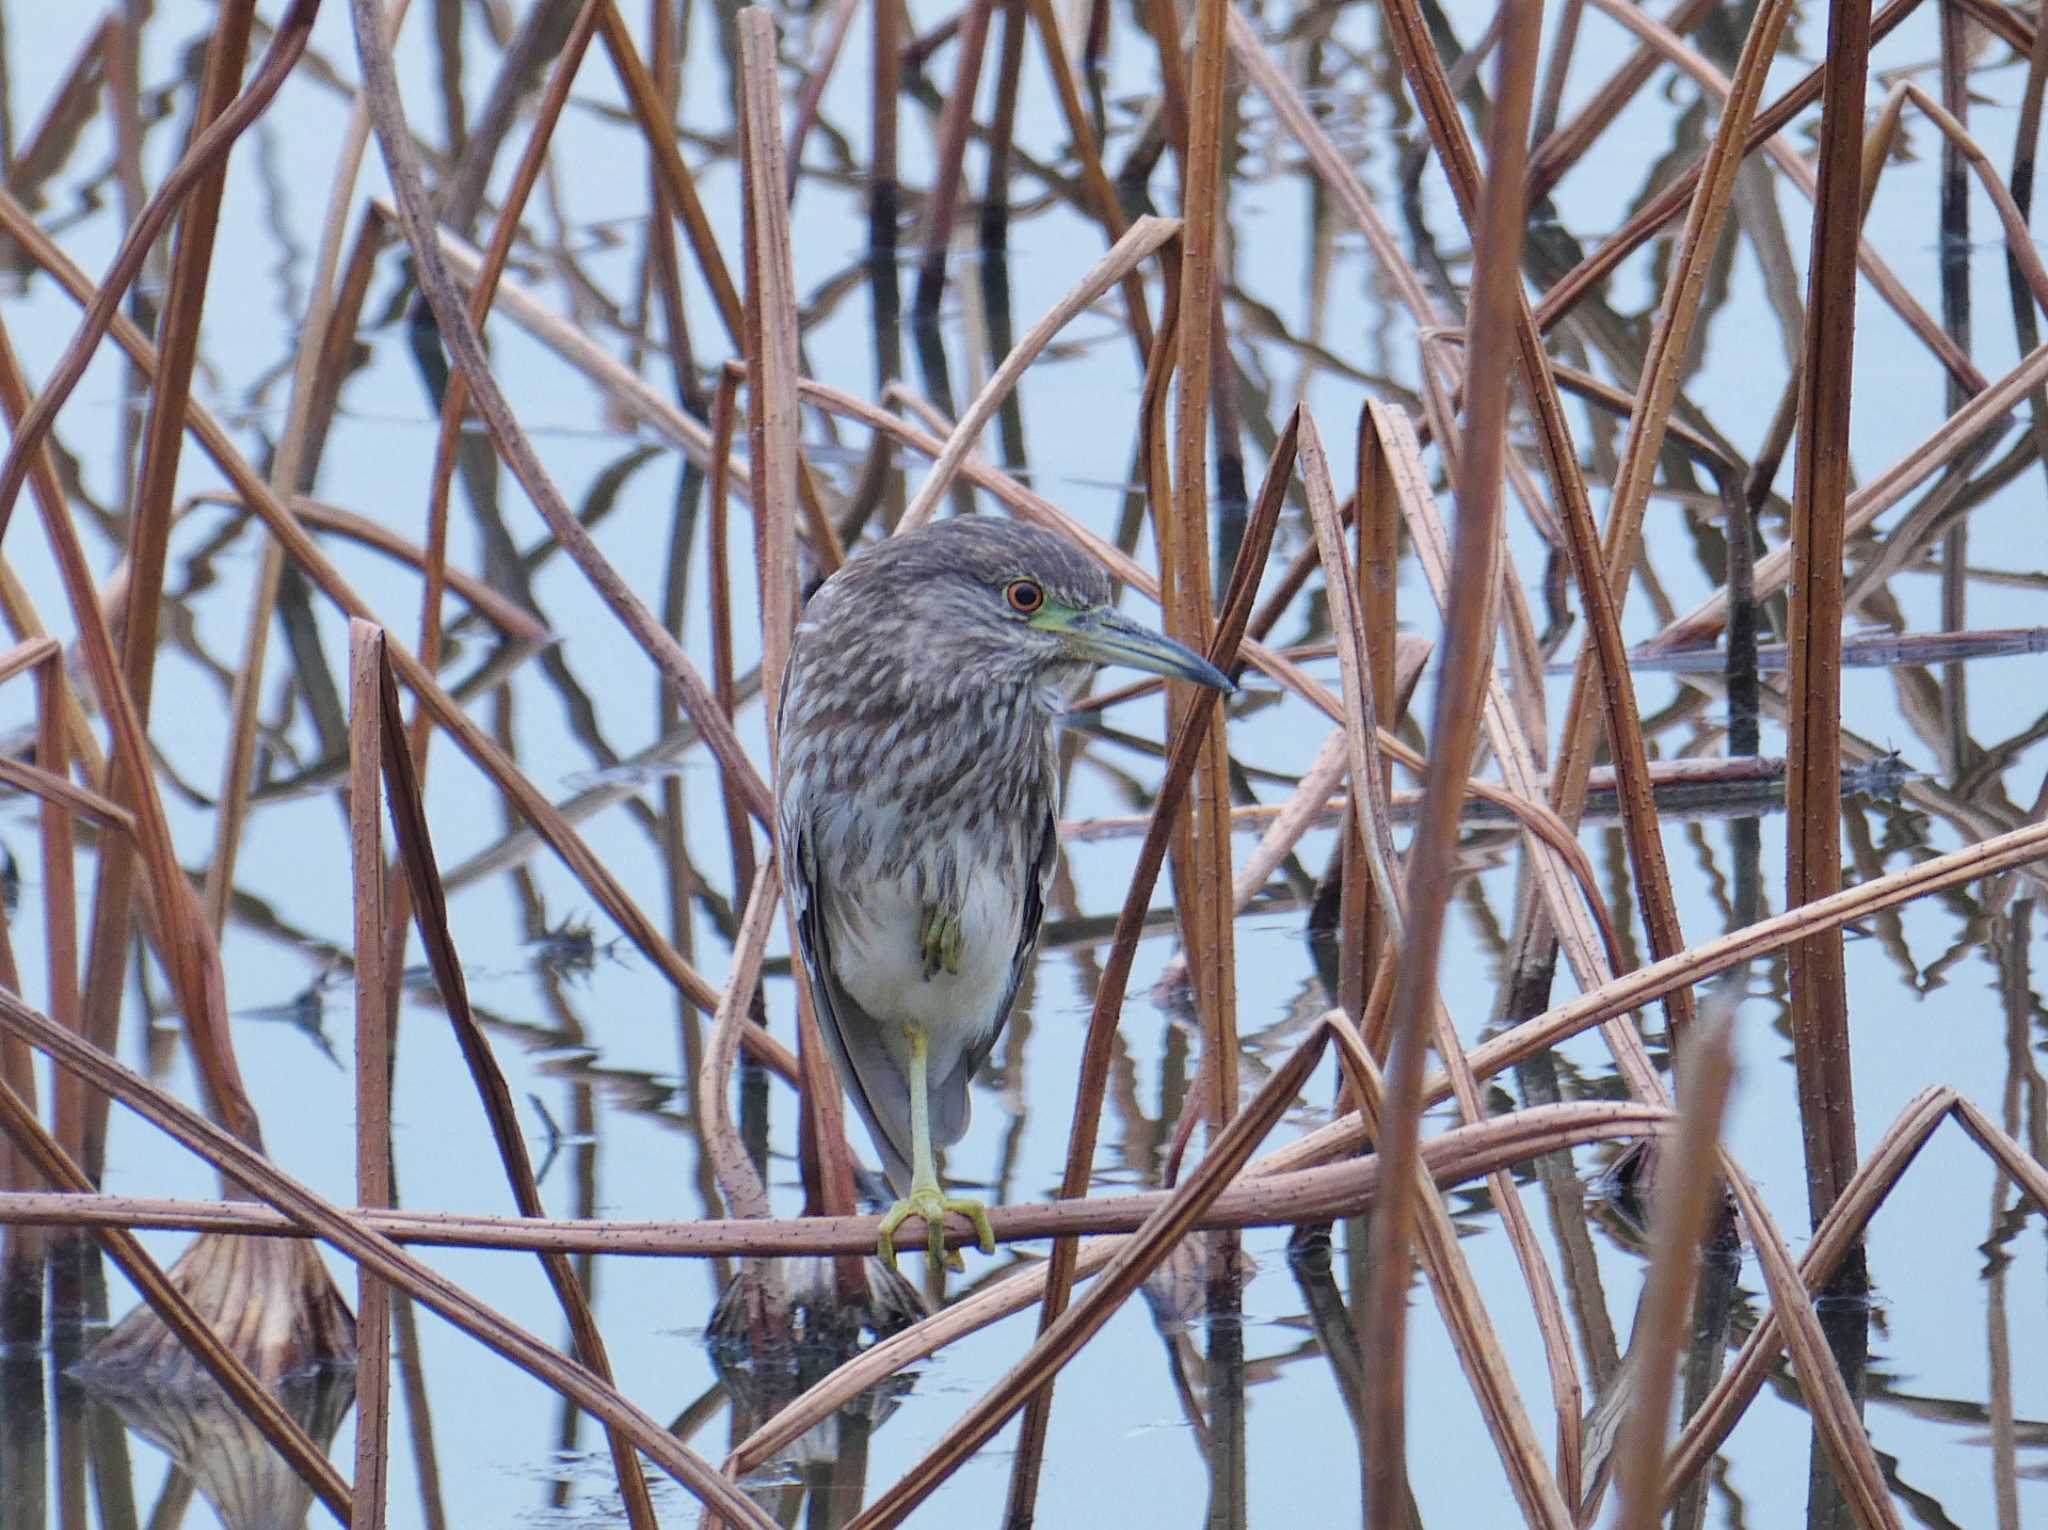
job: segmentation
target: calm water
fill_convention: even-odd
[[[702,1026],[545,852],[460,885],[453,926],[557,1216],[720,1215],[701,1153],[691,1075]],[[2000,1521],[2000,1454],[1990,1424],[1993,1374],[2010,1366],[2018,1467],[2004,1512],[2048,1514],[2042,1232],[1985,1160],[1945,1127],[1878,1217],[1867,1419],[1905,1510],[1925,1525]],[[351,995],[331,956],[350,944],[345,818],[316,708],[320,684],[345,683],[346,626],[316,596],[290,641],[275,638],[265,790],[243,847],[225,951],[236,1044],[277,1162],[328,1197],[352,1199]],[[1926,1083],[1953,1083],[2023,1137],[2044,1110],[2041,884],[2023,878],[1912,906],[1849,942],[1858,1119],[1866,1147]],[[1368,388],[1405,398],[1418,381],[1412,328],[1260,99],[1246,94],[1233,162],[1228,321],[1255,476],[1278,420],[1304,399],[1338,448]],[[259,463],[280,428],[336,146],[357,72],[345,7],[326,6],[307,63],[235,152],[195,388]],[[2026,819],[2048,758],[2037,745],[2048,661],[2018,656],[1938,669],[1852,670],[1844,689],[1849,730],[1918,778],[1899,800],[1856,800],[1847,815],[1860,874],[1892,869]],[[521,586],[562,642],[471,702],[534,781],[565,799],[665,728],[652,669],[566,561],[508,477],[458,486],[454,556]],[[1040,1502],[1042,1524],[1094,1524],[1112,1472],[1131,1524],[1185,1525],[1227,1504],[1229,1467],[1205,1452],[1192,1400],[1233,1384],[1209,1364],[1215,1335],[1163,1325],[1153,1307],[1129,1303],[1061,1378]],[[419,1442],[429,1432],[448,1524],[560,1526],[615,1517],[603,1440],[535,1383],[427,1314],[420,1317],[425,1420],[394,1405],[391,1524],[424,1525]],[[587,60],[529,214],[517,276],[662,391],[673,375],[644,313],[645,160],[600,49]],[[1358,1474],[1352,1427],[1283,1235],[1247,1238],[1256,1269],[1242,1301],[1248,1522],[1263,1526],[1350,1520]],[[153,732],[188,865],[206,861],[229,685],[260,564],[261,538],[217,505],[198,504],[171,544],[175,620],[160,662]],[[600,540],[657,605],[672,574],[681,460],[635,433],[580,374],[510,323],[494,323],[497,374],[572,502],[602,516]],[[1796,339],[1809,204],[1759,169],[1740,194],[1685,400],[1745,458],[1763,437]],[[1080,1042],[1098,971],[1089,925],[1050,943],[992,1065],[954,1176],[998,1199],[1045,1198],[1059,1182]],[[1261,18],[1423,269],[1463,281],[1466,247],[1452,201],[1432,169],[1403,210],[1403,159],[1419,140],[1369,7]],[[1021,412],[985,449],[1106,535],[1125,516],[1139,378],[1110,310],[1084,315],[1021,390]],[[824,101],[794,204],[812,376],[871,395],[878,366],[873,296],[862,274],[865,12]],[[405,270],[381,261],[316,492],[420,536],[435,423],[400,317]],[[1965,539],[1927,541],[1865,599],[1855,624],[1922,633],[2043,621],[2040,469],[2027,465],[1971,511]],[[695,1410],[691,1444],[715,1460],[731,1428],[702,1340],[720,1273],[707,1263],[603,1260],[589,1273],[620,1383],[650,1413]],[[399,1183],[407,1206],[512,1210],[482,1116],[439,1009],[414,997],[405,1010],[395,1109]],[[1021,331],[1076,280],[1101,241],[1068,191],[1074,167],[1041,60],[1026,53],[1007,274],[1012,328]],[[1431,1301],[1418,1284],[1411,1375],[1413,1489],[1426,1522],[1506,1523],[1516,1512]],[[1153,990],[1175,944],[1147,941],[1129,993],[1096,1168],[1104,1186],[1154,1184],[1198,1042]],[[1545,245],[1602,236],[1711,130],[1695,87],[1665,71],[1559,188]],[[1751,972],[1727,1135],[1789,1234],[1806,1225],[1780,962]],[[1240,1017],[1253,1086],[1324,1004],[1297,879],[1239,926]],[[1788,1370],[1748,1413],[1711,1476],[1706,1522],[1793,1524],[1804,1512],[1811,1435]],[[112,571],[133,476],[133,381],[99,360],[63,414],[56,435],[102,572]],[[1868,477],[1947,411],[1939,372],[1892,314],[1863,292],[1854,426],[1858,474]],[[867,1481],[891,1483],[1029,1343],[1033,1320],[1010,1319],[922,1367],[867,1443]],[[476,7],[416,5],[400,46],[413,129],[430,147],[476,113],[502,53]],[[1614,1220],[1531,1186],[1541,1235],[1587,1253],[1575,1331],[1590,1390],[1625,1343],[1644,1258]],[[682,125],[728,258],[738,257],[730,62],[717,11],[686,7]],[[1497,833],[1477,840],[1449,936],[1446,999],[1469,1037],[1495,1012],[1500,934],[1512,921],[1515,848]],[[152,185],[182,146],[212,7],[166,0],[140,28],[144,164]],[[89,119],[36,191],[37,214],[88,271],[104,270],[125,222],[103,117]],[[1913,291],[1937,308],[1937,140],[1911,113],[1867,232]],[[1708,496],[1664,495],[1651,506],[1653,589],[1632,594],[1628,631],[1645,637],[1719,582],[1719,533]],[[88,6],[4,5],[7,132],[25,142],[100,14]],[[997,360],[982,260],[963,244],[942,318],[943,378],[903,328],[908,379],[955,410]],[[1539,1338],[1496,1216],[1473,1194],[1452,1203],[1520,1385],[1548,1436]],[[1559,344],[1572,359],[1628,384],[1667,260],[1663,246],[1633,258]],[[659,775],[581,825],[641,905],[665,922],[678,874],[666,851]],[[59,1436],[32,1401],[46,1390],[42,1354],[7,1361],[5,1425],[43,1482],[0,1480],[0,1524],[60,1524]],[[1732,892],[1737,832],[1724,817],[1671,822],[1666,830],[1689,940],[1741,923]],[[435,745],[429,813],[444,868],[493,847],[509,831],[506,808],[446,741]],[[516,1321],[557,1336],[560,1317],[533,1260],[435,1251],[431,1262]],[[1291,777],[1306,767],[1327,726],[1299,702],[1243,702],[1234,745],[1245,767]],[[206,1197],[213,1176],[131,1117],[116,1116],[108,1189]],[[0,316],[33,378],[58,355],[77,312],[44,278],[7,279]],[[1151,90],[1151,50],[1120,7],[1106,77],[1108,163],[1129,155]],[[1639,695],[1662,757],[1724,748],[1718,703],[1697,704],[1681,676],[1646,674]],[[1157,763],[1114,742],[1095,745],[1074,775],[1069,816],[1143,809]],[[675,776],[685,844],[719,900],[731,897],[716,781],[699,756]],[[142,1522],[186,1491],[162,1449],[128,1433],[123,1477],[95,1500],[112,1524]],[[34,811],[17,797],[0,819],[27,886],[12,928],[32,1000],[45,995]],[[916,1525],[993,1524],[1008,1479],[1007,1433],[941,1490]],[[1114,912],[1137,848],[1132,840],[1075,845],[1063,924]],[[1988,376],[2016,356],[2002,255],[1979,248],[1973,266],[1975,360]],[[2025,71],[1990,44],[1972,78],[1974,123],[2004,164]],[[346,574],[409,642],[419,607],[412,577],[353,544],[331,543]],[[62,598],[36,527],[20,516],[6,548],[13,567],[63,632]],[[1581,102],[1626,53],[1620,29],[1589,13],[1565,105]],[[708,666],[704,517],[696,514],[681,577],[690,652]],[[183,1055],[130,1003],[121,1049],[191,1096]],[[768,1120],[776,1207],[798,1209],[792,1112],[778,1091]],[[1931,6],[1880,48],[1874,69],[1936,71]],[[1618,1092],[1597,1040],[1563,1050],[1559,1086],[1569,1098]],[[903,179],[925,184],[939,94],[903,106]],[[1638,947],[1616,830],[1588,828],[1586,843]],[[850,486],[865,438],[811,423],[817,462]],[[1810,7],[1773,76],[1774,91],[1818,56],[1824,16]],[[722,977],[727,943],[702,902],[690,912],[696,962]],[[1620,431],[1574,414],[1579,443],[1603,485]],[[714,311],[686,277],[700,362],[726,354]],[[1514,555],[1540,614],[1543,546],[1518,515]],[[547,932],[590,926],[589,965],[542,961]],[[1764,913],[1783,886],[1781,820],[1762,826]],[[1736,1339],[1766,1306],[1752,1262],[1734,1294]],[[1427,589],[1411,564],[1400,591],[1404,622],[1434,626]],[[814,56],[826,24],[791,15],[784,50]],[[1156,738],[1154,702],[1126,704],[1115,729]],[[1468,45],[1490,8],[1458,3],[1446,20]],[[1,722],[32,718],[24,681],[0,691]],[[768,1007],[788,1035],[793,997],[785,976],[768,982]],[[1327,1067],[1285,1131],[1322,1120]],[[969,1284],[1043,1251],[969,1259]],[[181,487],[196,496],[221,486],[189,451]],[[469,626],[449,677],[472,672],[486,652]],[[1592,1185],[1607,1153],[1581,1153],[1562,1183]],[[1314,833],[1297,869],[1318,876],[1334,836]],[[1322,635],[1305,601],[1278,639]],[[656,1485],[672,1523],[694,1521],[689,1501]],[[188,1527],[214,1525],[203,1494],[182,1511]],[[357,199],[384,191],[374,150]],[[935,93],[951,87],[951,50],[930,71]],[[1281,540],[1289,554],[1308,537],[1291,512]],[[857,1505],[849,1489],[825,1506],[833,1523]]]

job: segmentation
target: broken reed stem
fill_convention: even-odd
[[[1800,395],[1791,532],[1793,574],[1786,689],[1789,696],[1786,905],[1793,907],[1827,897],[1842,887],[1840,810],[1841,658],[1845,503],[1850,489],[1849,439],[1864,102],[1870,40],[1869,0],[1830,0],[1823,110]],[[1794,943],[1789,952],[1792,1027],[1811,1220],[1817,1224],[1855,1169],[1856,1155],[1844,956],[1840,930],[1826,930]]]
[[[1412,1201],[1419,1140],[1423,1068],[1451,879],[1462,783],[1470,771],[1491,650],[1506,430],[1523,225],[1522,172],[1541,23],[1541,0],[1506,0],[1487,172],[1475,226],[1465,444],[1457,486],[1458,519],[1443,657],[1422,809],[1410,847],[1406,876],[1407,928],[1394,981],[1393,1042],[1387,1069],[1387,1096],[1378,1144],[1391,1189],[1374,1211],[1372,1268],[1365,1309],[1366,1363],[1381,1380],[1366,1420],[1366,1524],[1374,1530],[1393,1530],[1406,1500],[1405,1405],[1406,1309],[1416,1211]],[[1522,1509],[1534,1523],[1554,1518],[1544,1505],[1525,1501]]]
[[[391,1008],[385,977],[386,907],[381,825],[383,743],[379,700],[384,658],[381,629],[357,619],[350,624],[350,723],[349,824],[354,895],[356,1162],[357,1203],[364,1208],[389,1208],[393,1192],[390,1107],[392,1083]],[[350,1530],[382,1530],[387,1497],[391,1349],[389,1288],[371,1272],[359,1269],[357,1315],[357,1438],[353,1495],[356,1518]]]

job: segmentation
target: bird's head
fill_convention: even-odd
[[[834,628],[848,618],[859,621],[865,637],[880,639],[933,681],[1006,682],[1055,693],[1063,705],[1094,665],[1120,665],[1201,684],[1228,694],[1236,690],[1230,679],[1201,655],[1117,611],[1111,577],[1099,561],[1063,537],[1023,523],[972,515],[946,520],[887,540],[858,554],[819,594],[833,608],[823,624]]]

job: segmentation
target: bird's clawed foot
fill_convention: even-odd
[[[925,1218],[928,1240],[928,1259],[933,1266],[943,1265],[954,1272],[964,1271],[964,1260],[957,1250],[947,1250],[944,1245],[944,1222],[947,1214],[955,1211],[967,1217],[975,1228],[977,1245],[984,1254],[995,1254],[995,1241],[984,1202],[971,1198],[946,1196],[937,1186],[913,1186],[909,1195],[897,1201],[881,1222],[878,1240],[878,1255],[892,1268],[896,1265],[894,1234],[903,1221],[913,1214]]]

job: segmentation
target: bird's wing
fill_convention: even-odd
[[[793,814],[783,822],[785,891],[791,905],[801,960],[819,1029],[837,1072],[882,1157],[884,1170],[898,1194],[906,1193],[911,1180],[909,1084],[881,1040],[881,1025],[865,1012],[835,980],[825,907],[831,894],[818,873],[807,822]]]
[[[1035,861],[1027,865],[1017,946],[1012,958],[1009,981],[987,1033],[963,1051],[953,1068],[934,1085],[932,1096],[932,1128],[935,1145],[946,1146],[958,1141],[966,1132],[970,1114],[968,1085],[990,1053],[1004,1029],[1025,974],[1035,954],[1042,927],[1045,900],[1058,857],[1057,827],[1051,803],[1047,802]]]

